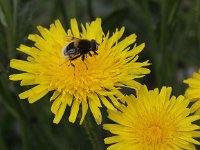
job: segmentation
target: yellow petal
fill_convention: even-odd
[[[62,103],[59,108],[59,109],[55,115],[55,117],[53,121],[53,123],[54,123],[58,124],[63,116],[64,113],[66,109],[67,103]]]
[[[62,102],[62,100],[63,96],[61,95],[57,97],[54,101],[51,107],[51,109],[52,113],[56,114]]]
[[[102,102],[108,109],[115,110],[115,109],[111,103],[103,96],[100,96],[100,98]]]
[[[80,100],[75,99],[73,102],[71,109],[70,116],[69,117],[69,121],[73,123],[75,122],[77,115],[79,110]]]
[[[80,126],[82,124],[88,109],[88,106],[87,102],[83,101],[82,102],[82,116],[80,122]]]
[[[102,116],[100,111],[99,108],[98,108],[93,100],[89,100],[89,107],[94,117],[96,122],[98,125],[101,124],[102,120]]]
[[[21,44],[19,48],[16,49],[31,56],[36,57],[39,51],[38,49],[29,47],[25,45]]]
[[[71,19],[71,30],[74,36],[74,37],[79,38],[80,38],[80,35],[78,25],[76,19]]]
[[[40,85],[33,87],[33,88],[26,91],[20,94],[19,95],[20,100],[21,99],[25,99],[33,95],[40,93],[44,91],[46,91],[46,89],[48,89],[46,85]]]
[[[28,99],[29,103],[33,103],[38,100],[42,98],[44,96],[49,92],[46,88],[45,90],[39,93],[35,93],[28,97]]]
[[[15,81],[26,79],[34,79],[35,77],[35,75],[34,74],[26,73],[22,73],[20,74],[14,74],[9,76],[9,79]]]
[[[64,98],[62,100],[63,103],[67,103],[70,107],[71,106],[73,98],[74,97],[70,94],[66,94]]]
[[[50,101],[51,101],[57,98],[60,94],[60,92],[56,91],[55,90],[52,96],[51,95]]]

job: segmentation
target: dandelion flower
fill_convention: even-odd
[[[70,122],[74,123],[81,107],[81,112],[80,124],[82,123],[89,107],[98,125],[102,120],[102,116],[100,110],[102,104],[109,109],[114,109],[119,103],[118,98],[123,96],[119,89],[123,87],[128,87],[137,89],[140,84],[133,79],[142,77],[151,71],[145,67],[149,65],[148,61],[142,62],[136,62],[139,56],[138,55],[144,48],[144,43],[139,45],[133,44],[136,40],[136,35],[133,34],[120,41],[124,31],[124,26],[120,30],[116,29],[112,36],[108,33],[105,35],[101,26],[101,19],[97,18],[96,20],[86,24],[85,27],[82,23],[80,32],[76,19],[71,19],[71,28],[65,31],[58,19],[55,23],[50,25],[50,29],[47,29],[40,26],[37,27],[41,35],[33,34],[29,35],[28,39],[34,41],[34,46],[19,45],[18,51],[28,54],[27,60],[12,59],[9,65],[13,68],[22,71],[22,73],[10,75],[10,80],[21,80],[20,86],[32,85],[34,86],[30,89],[18,95],[20,99],[28,99],[29,103],[33,103],[45,96],[48,92],[52,91],[53,95],[50,99],[53,103],[51,109],[51,111],[55,114],[54,123],[59,123],[67,107],[71,107],[69,118]],[[84,61],[80,57],[70,62],[69,58],[64,57],[63,54],[62,49],[71,43],[73,40],[68,37],[90,40],[95,40],[98,44],[98,55],[87,56]]]
[[[110,124],[105,124],[104,129],[109,131],[116,135],[109,137],[105,138],[105,144],[113,144],[108,147],[109,150],[163,150],[186,149],[195,149],[194,144],[200,144],[195,138],[200,136],[199,126],[192,123],[194,121],[198,120],[200,116],[196,115],[189,116],[190,112],[190,108],[187,108],[189,101],[182,96],[176,97],[174,96],[170,97],[171,91],[171,87],[162,87],[160,94],[158,89],[153,90],[149,91],[146,86],[142,86],[140,90],[137,93],[137,98],[132,95],[123,97],[127,103],[127,106],[122,106],[120,111],[108,110],[109,115],[108,117],[116,123]]]
[[[190,99],[191,102],[194,102],[191,108],[191,113],[195,113],[194,112],[197,114],[200,114],[200,69],[199,72],[197,72],[193,73],[193,77],[186,80],[184,80],[184,83],[188,84],[189,86],[185,93],[185,97],[189,99]]]

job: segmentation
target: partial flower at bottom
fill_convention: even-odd
[[[108,150],[166,150],[195,149],[195,144],[200,144],[195,138],[200,138],[200,127],[192,122],[200,119],[200,116],[196,115],[190,115],[190,109],[186,107],[188,107],[189,101],[182,96],[176,97],[174,96],[170,97],[172,88],[168,87],[162,87],[161,92],[157,89],[151,90],[149,92],[146,86],[142,86],[142,87],[137,93],[137,98],[132,95],[124,97],[124,99],[127,103],[127,106],[121,106],[121,111],[108,110],[109,115],[108,117],[115,123],[109,124],[104,124],[104,129],[109,131],[114,135],[110,137],[105,138],[105,144],[113,144],[108,147]]]
[[[119,90],[123,87],[127,87],[136,89],[141,85],[134,79],[140,78],[151,71],[145,67],[149,65],[148,61],[142,62],[137,62],[139,56],[138,55],[144,48],[145,44],[138,45],[134,44],[137,35],[133,34],[120,41],[124,31],[124,26],[119,31],[118,29],[110,36],[109,32],[105,35],[101,26],[101,19],[97,18],[96,20],[86,24],[85,27],[82,23],[80,32],[76,19],[71,19],[71,29],[68,29],[66,33],[59,20],[56,20],[55,23],[50,25],[50,29],[48,29],[38,26],[38,29],[41,35],[32,34],[27,37],[34,42],[34,46],[20,45],[18,50],[28,55],[26,60],[11,59],[10,66],[15,69],[22,71],[23,73],[10,75],[10,80],[21,80],[21,86],[32,85],[34,87],[20,94],[19,95],[20,99],[28,99],[29,103],[33,103],[40,99],[52,90],[53,94],[50,99],[53,103],[51,109],[51,111],[55,114],[54,123],[59,123],[68,105],[71,108],[69,119],[70,122],[75,122],[80,108],[82,108],[80,113],[82,116],[80,120],[80,124],[82,123],[89,107],[98,125],[102,120],[102,116],[99,108],[104,105],[109,109],[114,110],[120,103],[118,99],[124,96]],[[70,61],[63,52],[63,48],[74,42],[73,39],[86,40],[95,40],[98,45],[97,51],[98,55],[94,54],[91,50],[91,56],[88,54],[84,61],[79,57],[76,59]],[[70,53],[73,54],[75,49],[71,46]]]
[[[191,113],[194,113],[200,115],[200,69],[198,72],[194,72],[193,75],[193,77],[188,79],[184,80],[184,83],[188,84],[189,87],[186,89],[185,96],[187,98],[192,102],[193,102],[193,105],[191,107]]]

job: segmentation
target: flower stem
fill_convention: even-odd
[[[0,137],[0,149],[4,150],[8,150],[8,149],[4,141],[5,140],[2,136],[1,134]]]
[[[86,134],[87,134],[90,141],[92,145],[92,149],[99,150],[100,150],[100,147],[98,143],[99,143],[98,140],[99,142],[98,138],[97,133],[96,133],[93,125],[91,121],[91,115],[88,113],[85,118],[83,124],[84,130],[85,128]]]
[[[23,119],[20,119],[21,127],[21,131],[22,141],[23,145],[22,143],[23,147],[24,150],[29,150],[30,148],[28,137],[28,132],[27,134],[28,128],[27,130],[27,125]]]

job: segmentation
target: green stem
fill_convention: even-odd
[[[73,7],[72,5],[73,9],[73,16],[77,18],[79,18],[78,13],[79,9],[78,11],[78,7],[79,1],[77,0],[73,0]]]
[[[28,126],[25,121],[21,118],[20,120],[21,128],[21,133],[22,141],[23,149],[25,150],[29,150],[30,149],[29,140],[28,134],[28,130],[27,126]]]
[[[3,100],[4,101],[2,101],[5,107],[8,111],[9,112],[16,118],[18,118],[16,119],[20,118],[20,115],[16,108],[15,109],[12,105],[13,98],[10,93],[9,94],[8,88],[5,84],[7,83],[5,83],[6,79],[4,78],[4,74],[1,74],[0,79],[0,89]]]
[[[90,20],[94,20],[94,16],[93,13],[94,15],[92,8],[92,0],[87,0],[87,8],[90,19]]]
[[[15,16],[12,15],[16,15],[16,4],[17,6],[16,0],[13,1],[14,6],[12,10],[11,5],[12,7],[11,2],[10,0],[0,0],[0,5],[4,14],[6,22],[6,26],[4,27],[5,29],[5,36],[7,43],[8,54],[10,58],[13,58],[14,56],[14,51],[15,43],[14,39],[15,25]]]
[[[60,11],[62,15],[64,20],[67,21],[68,19],[67,13],[65,5],[66,4],[62,1],[64,0],[59,0],[58,2],[59,8],[60,6]],[[57,1],[56,0],[56,2],[57,2]]]
[[[158,60],[159,56],[158,45],[157,45],[155,32],[153,28],[153,25],[151,13],[149,9],[150,7],[148,1],[149,0],[145,0],[143,4],[144,6],[144,12],[146,17],[145,18],[145,22],[147,25],[148,34],[150,39],[150,45],[151,43],[150,51],[152,52],[150,52],[152,60],[153,66],[155,67],[153,67],[155,74],[156,81],[159,81],[160,79],[160,65],[159,61],[161,60]]]
[[[92,145],[92,149],[96,150],[100,150],[100,148],[98,144],[98,140],[99,142],[97,135],[97,133],[96,133],[92,123],[91,120],[91,115],[88,113],[85,118],[83,124],[84,130],[85,128],[86,134],[87,134],[90,141]]]
[[[6,145],[2,136],[1,134],[0,136],[0,149],[3,150],[8,150],[7,146]]]
[[[165,84],[166,77],[168,72],[167,67],[167,59],[168,59],[167,57],[166,44],[165,45],[166,41],[166,31],[167,27],[166,29],[167,23],[167,2],[168,1],[164,0],[161,3],[161,19],[160,34],[161,32],[160,42],[161,58],[161,60],[159,66],[160,66],[159,69],[161,71],[159,75],[157,76],[160,76],[158,81],[158,85],[161,86],[163,84]]]
[[[155,53],[156,49],[157,51],[156,41],[155,37],[156,37],[154,33],[153,24],[152,20],[150,19],[152,19],[150,10],[149,9],[150,6],[148,4],[148,0],[145,0],[144,3],[144,10],[145,14],[146,18],[145,16],[147,26],[148,28],[148,30],[149,36],[151,40],[150,44],[151,42],[151,47],[152,53]]]
[[[197,36],[199,47],[200,45],[200,1],[198,0],[196,0],[196,2],[195,7],[196,5],[195,12],[195,21],[197,25]]]

